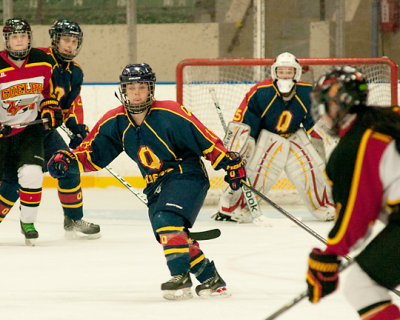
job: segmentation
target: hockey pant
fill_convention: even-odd
[[[331,190],[323,173],[324,167],[324,163],[313,148],[309,139],[301,128],[289,138],[285,138],[262,129],[256,145],[254,154],[246,168],[249,178],[252,183],[253,187],[264,194],[268,193],[276,183],[281,175],[282,171],[284,171],[297,190],[304,203],[308,209],[317,219],[325,221],[333,219],[334,215],[334,208],[331,199]],[[248,209],[241,190],[233,192],[227,188],[220,199],[219,208],[219,212],[229,216],[234,220],[240,222],[250,222],[252,219]]]

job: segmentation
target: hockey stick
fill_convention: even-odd
[[[243,184],[250,190],[258,196],[276,209],[292,221],[302,228],[308,232],[323,243],[326,244],[326,240],[316,232],[310,228],[308,226],[278,205],[256,189],[251,186],[247,181],[243,180],[241,180],[242,184]]]
[[[326,239],[325,239],[320,235],[312,229],[285,210],[277,204],[275,203],[263,194],[257,190],[247,183],[247,181],[242,180],[240,181],[244,184],[253,192],[284,215],[313,236],[324,244],[326,245],[327,243]],[[393,293],[400,297],[400,291],[395,289],[391,289]],[[343,257],[348,261],[352,261],[352,258],[348,256]]]
[[[242,186],[241,188],[246,202],[251,214],[253,217],[253,223],[257,225],[261,225],[265,223],[267,218],[263,215],[259,206],[256,198],[249,188],[246,186],[250,185],[250,181],[248,177],[246,179],[247,184]],[[209,92],[213,101],[217,113],[224,131],[226,133],[228,128],[223,116],[222,111],[217,98],[216,93],[214,88],[209,88]]]
[[[33,125],[38,124],[44,124],[48,122],[48,119],[47,118],[41,119],[40,119],[32,121],[27,122],[23,122],[15,124],[8,125],[12,128],[19,129],[17,128],[22,128]]]
[[[271,320],[275,319],[283,313],[288,310],[295,306],[298,303],[308,296],[308,290],[305,290],[300,294],[287,303],[277,310],[272,314],[263,320]],[[354,260],[350,259],[351,260],[346,261],[346,263],[341,265],[339,268],[339,272],[341,272],[353,263]]]
[[[113,176],[132,193],[144,204],[147,205],[148,202],[146,196],[140,192],[136,191],[127,181],[118,174],[110,167],[106,165],[105,169]],[[218,229],[211,229],[206,231],[198,232],[190,232],[188,236],[195,240],[208,240],[220,237],[221,231]],[[71,139],[74,135],[64,124],[60,127]]]

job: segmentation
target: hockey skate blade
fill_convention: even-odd
[[[65,231],[65,233],[64,235],[66,240],[95,240],[101,238],[101,233],[99,232],[95,234],[85,234],[74,230],[72,231]]]
[[[27,239],[26,237],[25,241],[25,245],[28,246],[35,246],[36,244],[36,240],[38,239]]]
[[[231,293],[225,288],[227,287],[221,287],[216,290],[209,289],[203,290],[198,293],[199,297],[203,299],[212,298],[227,298],[231,296]]]
[[[193,294],[192,293],[191,288],[182,288],[184,289],[174,290],[163,290],[163,298],[167,300],[187,300],[193,298]]]

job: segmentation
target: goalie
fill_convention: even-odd
[[[275,185],[283,170],[295,187],[310,213],[319,220],[328,221],[334,218],[335,212],[331,198],[331,190],[323,173],[325,168],[325,153],[329,152],[329,146],[333,144],[329,137],[319,126],[315,126],[310,113],[311,101],[310,95],[312,88],[311,84],[300,81],[302,70],[295,56],[287,51],[277,56],[271,68],[272,79],[268,79],[253,86],[247,93],[234,116],[233,122],[229,123],[224,142],[228,150],[239,152],[247,163],[246,170],[253,187],[265,194]],[[252,222],[252,217],[241,190],[234,191],[226,189],[220,199],[218,212],[211,217],[218,221],[224,220],[242,222]],[[325,145],[322,139],[327,142]]]

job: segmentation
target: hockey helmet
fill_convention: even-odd
[[[6,20],[3,29],[3,36],[8,54],[14,59],[19,60],[24,60],[29,53],[31,49],[32,37],[31,27],[27,21],[21,18],[13,18]],[[27,33],[29,40],[28,47],[22,50],[12,50],[9,44],[9,38],[11,34],[15,34],[17,33]]]
[[[64,20],[56,20],[53,24],[49,30],[49,32],[52,42],[51,44],[53,49],[57,56],[61,58],[64,61],[70,61],[74,59],[78,54],[80,50],[83,40],[83,33],[78,23],[68,20],[62,19]],[[67,36],[74,37],[78,39],[78,45],[76,49],[70,54],[63,53],[59,51],[59,44],[61,36]]]
[[[120,93],[122,100],[122,102],[127,110],[132,113],[141,113],[148,109],[151,105],[154,100],[154,94],[155,88],[156,76],[149,65],[145,63],[139,64],[130,64],[125,67],[122,72],[120,76]],[[147,83],[149,88],[149,95],[147,101],[144,103],[138,104],[134,104],[130,102],[127,96],[126,91],[126,86],[132,83]]]
[[[271,75],[274,82],[276,81],[278,88],[281,93],[287,93],[291,92],[291,91],[294,86],[294,84],[300,80],[302,72],[302,69],[295,56],[288,52],[284,52],[277,56],[274,62],[271,67]],[[293,79],[279,79],[277,75],[277,67],[290,67],[294,68],[295,73]]]
[[[311,97],[312,97],[312,105],[311,110],[315,123],[324,114],[329,114],[329,109],[332,103],[336,104],[339,110],[337,118],[332,120],[335,126],[337,127],[347,114],[353,114],[358,112],[366,106],[368,93],[368,86],[365,78],[362,73],[353,67],[349,66],[342,66],[334,68],[319,78],[314,86]]]

